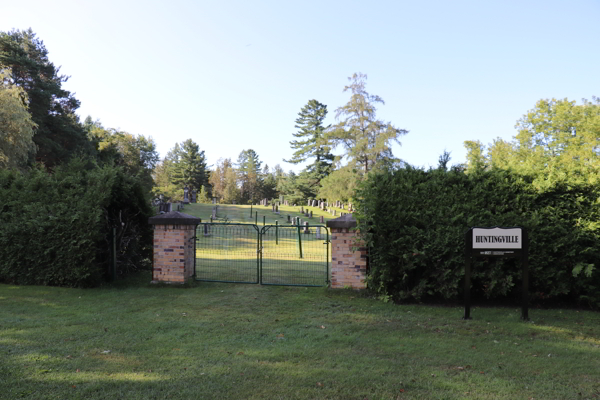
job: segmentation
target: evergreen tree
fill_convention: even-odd
[[[238,179],[240,180],[241,194],[242,201],[246,203],[250,202],[254,203],[258,201],[261,197],[262,176],[261,171],[261,162],[257,153],[251,149],[241,151],[237,161]]]
[[[348,103],[336,110],[336,118],[339,122],[328,130],[324,138],[336,145],[342,144],[347,150],[346,156],[352,164],[360,167],[365,175],[378,162],[393,158],[390,146],[392,142],[400,143],[399,137],[409,132],[395,127],[390,123],[386,123],[376,118],[376,103],[386,104],[379,96],[368,94],[365,89],[367,76],[359,73],[348,78],[351,84],[344,87],[344,92],[351,91],[352,95]]]
[[[294,140],[290,142],[291,147],[296,150],[290,160],[285,160],[286,162],[297,164],[305,161],[314,157],[314,162],[307,167],[307,171],[313,173],[314,177],[319,181],[330,173],[334,157],[331,153],[331,145],[324,139],[325,131],[328,127],[323,127],[323,122],[327,114],[327,106],[313,99],[311,100],[303,107],[298,115],[295,126],[298,130],[293,136],[302,140]]]
[[[200,190],[203,185],[208,185],[209,175],[206,164],[204,151],[200,151],[199,146],[192,139],[188,139],[181,145],[178,157],[178,161],[175,165],[174,172],[174,183],[181,188],[187,186],[189,190]]]
[[[30,29],[25,31],[0,32],[0,64],[12,70],[11,84],[21,87],[27,93],[29,101],[29,110],[33,121],[37,126],[33,139],[37,147],[36,160],[44,163],[48,168],[68,160],[75,155],[94,156],[93,143],[89,141],[83,128],[79,122],[75,112],[79,107],[80,103],[70,92],[62,89],[62,83],[67,81],[68,77],[58,74],[59,70],[48,58],[48,52],[42,41],[38,39],[34,32]]]

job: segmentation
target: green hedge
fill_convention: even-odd
[[[20,284],[34,284],[79,287],[97,286],[106,278],[109,268],[112,229],[117,228],[117,273],[121,275],[150,266],[152,232],[146,220],[152,213],[139,180],[122,172],[121,168],[109,167],[100,168],[83,160],[75,160],[65,166],[58,167],[52,174],[38,168],[25,174],[14,171],[0,171],[0,282]]]
[[[461,299],[464,274],[464,234],[472,226],[522,226],[528,229],[530,240],[530,291],[534,300],[551,300],[600,305],[600,231],[600,189],[596,186],[555,186],[542,192],[536,191],[528,180],[502,171],[487,172],[468,175],[459,170],[423,170],[410,168],[384,172],[370,176],[358,191],[357,214],[359,228],[370,250],[368,285],[384,298],[397,301],[435,299]],[[491,299],[516,299],[521,286],[520,264],[513,259],[505,259],[494,262],[477,261],[474,270],[472,294]]]

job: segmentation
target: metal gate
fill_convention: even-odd
[[[267,225],[224,223],[203,223],[198,226],[196,234],[196,253],[195,276],[197,280],[219,282],[249,283],[269,285],[310,286],[325,286],[329,284],[329,247],[330,243],[328,229],[322,225]]]

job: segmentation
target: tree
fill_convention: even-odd
[[[179,155],[178,155],[179,159],[175,167],[174,183],[182,188],[187,186],[190,191],[194,189],[200,190],[203,185],[208,185],[209,175],[206,164],[204,152],[199,150],[199,146],[191,138],[181,144]]]
[[[334,157],[331,153],[331,147],[328,142],[324,139],[325,131],[328,127],[323,127],[323,122],[327,114],[327,106],[313,99],[311,100],[303,107],[298,115],[295,127],[299,130],[292,135],[303,140],[294,140],[290,142],[291,147],[296,150],[290,160],[284,160],[288,163],[298,164],[314,157],[314,163],[308,166],[307,170],[311,172],[315,172],[319,180],[328,175],[332,167]]]
[[[33,122],[38,125],[33,139],[37,147],[36,160],[44,163],[48,168],[67,160],[76,155],[93,156],[93,144],[89,140],[75,113],[80,104],[78,100],[69,92],[62,88],[62,83],[67,81],[68,77],[58,74],[59,70],[48,60],[48,52],[42,41],[38,39],[30,28],[26,31],[14,30],[8,33],[0,32],[0,64],[11,68],[12,72],[10,83],[20,87],[27,93],[29,101],[29,109]]]
[[[125,172],[131,176],[137,176],[141,181],[144,188],[150,193],[154,185],[153,173],[159,160],[159,156],[156,150],[156,146],[152,138],[147,138],[142,135],[136,135],[110,128],[105,129],[99,121],[93,121],[90,115],[84,120],[84,129],[88,132],[88,136],[96,145],[97,158],[101,165],[112,165],[124,167]]]
[[[329,201],[340,200],[345,202],[353,200],[354,193],[358,183],[362,178],[361,172],[351,167],[353,165],[347,165],[335,171],[331,174],[321,181],[321,187],[318,193],[319,198],[329,199]]]
[[[223,193],[222,201],[227,204],[231,204],[235,202],[241,202],[241,192],[238,186],[238,176],[236,170],[233,168],[229,168],[225,170],[225,176],[224,180],[225,184],[224,188]]]
[[[26,164],[30,154],[34,153],[36,149],[32,139],[36,125],[33,121],[27,109],[27,96],[23,89],[10,83],[11,79],[10,70],[0,67],[0,168],[5,168],[20,167]]]
[[[251,149],[241,151],[237,161],[238,171],[238,178],[241,184],[241,196],[243,202],[251,202],[253,203],[259,200],[261,196],[261,187],[262,183],[261,170],[261,162],[257,153]]]
[[[399,137],[409,132],[395,127],[390,123],[386,123],[376,118],[376,103],[386,104],[379,96],[368,94],[365,89],[367,76],[361,73],[355,74],[347,79],[352,83],[344,88],[344,92],[351,91],[352,95],[349,102],[336,110],[336,118],[339,122],[328,129],[325,138],[336,145],[342,144],[347,151],[346,156],[353,165],[360,166],[365,175],[378,162],[386,158],[393,157],[390,146],[392,141],[400,144]]]
[[[227,185],[226,175],[228,170],[233,168],[233,163],[232,165],[231,159],[222,159],[222,158],[217,161],[216,169],[210,173],[210,177],[209,182],[212,187],[213,196],[219,199],[223,199],[226,185]]]
[[[486,149],[481,143],[468,141],[464,143],[467,148],[468,168],[507,169],[518,173],[534,176],[537,187],[546,187],[558,182],[571,183],[580,183],[585,182],[593,184],[600,182],[600,99],[593,97],[593,101],[583,100],[583,104],[578,105],[573,101],[552,99],[538,101],[535,107],[516,122],[518,133],[511,142],[498,139]]]

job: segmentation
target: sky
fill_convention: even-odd
[[[464,140],[479,140],[486,145],[498,137],[509,141],[516,134],[515,123],[542,99],[567,99],[578,102],[600,95],[600,42],[597,29],[600,18],[600,0],[521,1],[403,1],[272,1],[38,0],[18,1],[0,0],[0,31],[32,29],[48,48],[50,60],[70,79],[62,85],[82,102],[78,113],[82,120],[89,115],[106,126],[153,138],[162,158],[174,145],[190,138],[204,150],[209,165],[215,165],[219,157],[236,159],[241,151],[252,148],[271,169],[278,163],[286,170],[300,171],[305,165],[292,165],[282,160],[292,158],[296,118],[302,107],[314,98],[329,108],[325,124],[335,123],[335,110],[347,103],[351,95],[343,90],[353,72],[367,74],[366,92],[380,96],[386,103],[377,107],[377,118],[410,132],[392,147],[395,156],[416,167],[436,166],[443,151],[451,152],[451,165],[465,162]],[[338,148],[333,153],[342,154],[344,149]]]

